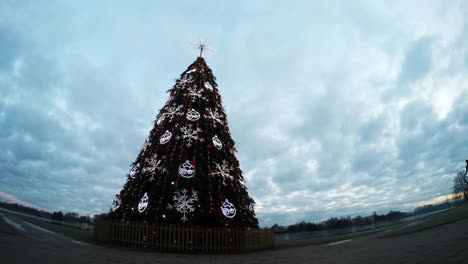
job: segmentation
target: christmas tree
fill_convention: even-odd
[[[254,211],[254,201],[249,195],[235,154],[236,150],[234,142],[230,134],[227,120],[215,78],[200,53],[199,57],[184,71],[171,90],[169,97],[157,116],[153,126],[127,176],[127,180],[121,192],[117,195],[111,214],[113,218],[123,221],[143,221],[149,223],[181,224],[198,226],[255,228],[259,226]]]

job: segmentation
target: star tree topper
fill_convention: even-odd
[[[199,40],[196,44],[192,44],[194,48],[198,51],[199,51],[199,57],[202,57],[204,51],[205,52],[212,51],[212,50],[208,48],[208,46],[207,41],[203,41]]]

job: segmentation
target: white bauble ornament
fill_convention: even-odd
[[[160,144],[165,144],[171,139],[172,133],[167,130],[166,131],[161,137],[160,140]]]
[[[137,172],[140,166],[139,162],[138,164],[135,165],[131,170],[129,174],[129,176],[133,179],[134,179]]]
[[[161,115],[158,119],[156,123],[158,124],[156,125],[159,125],[164,121],[165,117],[164,113],[163,115]]]
[[[187,119],[191,121],[197,121],[200,117],[200,115],[196,110],[192,109],[188,112],[187,113]]]
[[[254,204],[252,203],[250,203],[248,207],[249,211],[254,212]]]
[[[121,204],[121,200],[119,195],[117,195],[117,197],[115,201],[114,202],[114,206],[113,211],[117,210],[120,206]]]
[[[226,216],[228,218],[233,218],[236,214],[236,209],[232,203],[230,203],[226,198],[225,200],[221,206],[221,210],[224,216]]]
[[[209,82],[205,82],[205,84],[204,84],[206,89],[207,89],[211,91],[213,91],[213,87],[212,86]]]
[[[214,145],[217,149],[221,149],[222,147],[222,143],[217,136],[216,134],[212,139]]]
[[[149,202],[149,199],[146,192],[145,192],[138,205],[138,210],[140,213],[146,210],[147,207]]]
[[[194,176],[195,170],[195,168],[187,159],[186,162],[181,165],[178,170],[179,173],[182,177],[187,178],[191,178]]]

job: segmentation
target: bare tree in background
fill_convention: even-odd
[[[453,194],[457,195],[461,193],[464,201],[468,201],[468,185],[464,180],[464,172],[457,172],[457,174],[453,181],[454,184],[452,190],[453,188]]]

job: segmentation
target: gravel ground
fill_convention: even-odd
[[[0,233],[0,263],[4,264],[27,263],[58,263],[62,264],[87,263],[136,263],[140,264],[147,263],[240,263],[244,264],[253,263],[361,263],[468,263],[468,218],[460,221],[416,233],[390,238],[378,238],[374,235],[331,245],[312,246],[266,251],[236,255],[200,255],[178,254],[138,251],[86,244],[82,244],[62,236],[51,233],[44,232],[27,225],[22,225],[26,230],[26,236],[18,236]]]

